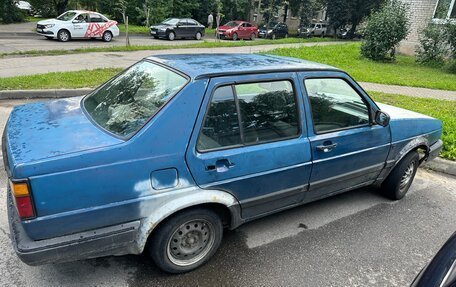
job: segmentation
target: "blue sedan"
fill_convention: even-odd
[[[144,59],[126,70],[84,97],[21,105],[12,111],[3,136],[3,155],[10,182],[8,189],[8,211],[13,245],[18,256],[26,263],[32,265],[70,261],[109,255],[140,254],[146,249],[158,267],[170,273],[186,272],[201,266],[213,256],[221,242],[224,228],[234,229],[245,222],[283,210],[356,188],[374,185],[387,197],[397,201],[405,196],[421,163],[436,157],[442,147],[442,125],[440,121],[424,115],[374,102],[369,96],[347,73],[330,66],[289,58],[265,55],[163,55]]]

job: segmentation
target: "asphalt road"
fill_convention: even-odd
[[[420,169],[407,197],[400,201],[392,202],[380,196],[373,189],[360,189],[273,215],[242,226],[236,230],[226,232],[220,250],[210,262],[198,270],[182,275],[167,275],[157,269],[147,256],[132,256],[110,257],[63,264],[32,267],[23,264],[15,255],[10,244],[5,202],[6,180],[4,171],[0,173],[0,248],[0,286],[214,286],[218,285],[231,286],[408,286],[422,267],[427,263],[444,242],[456,229],[456,178]],[[0,103],[0,131],[12,107],[19,102],[4,102]]]

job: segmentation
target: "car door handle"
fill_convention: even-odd
[[[336,146],[337,148],[337,143],[325,143],[322,145],[320,145],[316,147],[317,151],[328,152],[332,151]]]
[[[215,165],[210,165],[206,166],[206,171],[227,172],[225,171],[227,171],[235,166],[235,164],[230,162],[228,159],[221,159],[216,161]]]

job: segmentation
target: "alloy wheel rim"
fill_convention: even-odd
[[[411,162],[407,167],[404,172],[404,173],[401,178],[400,185],[400,189],[403,190],[409,183],[410,182],[414,172],[415,166],[415,162]]]
[[[68,33],[66,32],[61,32],[61,36],[60,37],[62,41],[67,41],[68,39]]]
[[[201,34],[198,32],[196,35],[196,39],[199,40],[201,39]]]
[[[111,34],[109,33],[105,33],[105,39],[106,41],[110,41],[111,39]]]
[[[215,230],[212,224],[208,221],[204,219],[195,219],[187,222],[178,227],[174,232],[170,238],[167,245],[167,257],[172,263],[178,266],[188,266],[197,263],[206,257],[206,256],[211,250],[215,241]]]
[[[170,40],[174,40],[175,36],[174,33],[170,33],[169,36],[169,38]]]

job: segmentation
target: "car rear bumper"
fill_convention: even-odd
[[[435,159],[440,153],[443,147],[443,141],[439,139],[439,140],[432,145],[431,145],[429,149],[429,153],[426,159],[426,161],[429,161]]]
[[[136,221],[89,231],[44,240],[34,241],[28,237],[19,220],[12,198],[10,190],[8,190],[8,199],[7,206],[11,237],[14,249],[18,257],[25,263],[29,265],[35,265],[66,262],[112,255],[139,254],[136,241],[138,230],[140,225],[140,221]]]

